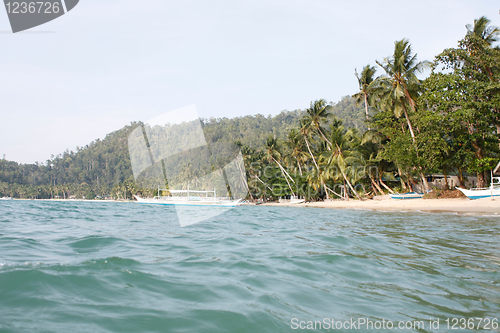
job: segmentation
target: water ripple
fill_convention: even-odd
[[[363,317],[383,320],[423,320],[452,317],[498,317],[500,313],[500,225],[498,217],[461,216],[449,214],[404,213],[271,207],[239,207],[210,221],[185,228],[179,227],[173,208],[119,203],[13,201],[0,205],[0,332],[63,331],[76,327],[85,332],[290,332],[290,319],[317,320],[332,318],[339,320]]]

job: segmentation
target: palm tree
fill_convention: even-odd
[[[394,54],[391,58],[387,58],[381,63],[377,61],[377,64],[383,68],[387,75],[376,79],[377,83],[380,100],[380,105],[382,109],[391,109],[396,117],[399,118],[404,114],[411,136],[413,143],[416,149],[416,143],[414,131],[410,119],[407,106],[413,111],[417,110],[415,101],[418,96],[421,82],[416,75],[423,72],[425,69],[430,68],[430,63],[426,61],[421,62],[417,62],[417,55],[412,52],[411,46],[408,40],[403,39],[395,42]],[[429,187],[423,172],[420,173],[425,189],[428,191]]]
[[[265,157],[268,161],[270,163],[274,162],[278,165],[291,191],[292,195],[294,195],[294,192],[287,177],[289,177],[292,182],[296,182],[293,179],[279,162],[278,159],[281,159],[281,154],[279,151],[279,147],[277,139],[273,136],[272,135],[267,138],[266,142],[265,153]]]
[[[300,127],[300,132],[304,139],[310,156],[311,157],[316,168],[319,172],[319,167],[314,156],[307,138],[311,135],[310,130],[311,129],[310,124],[304,117],[303,119],[301,119],[300,123],[301,129]]]
[[[383,68],[387,75],[377,79],[379,91],[382,90],[381,96],[381,105],[385,108],[391,108],[398,119],[404,114],[413,140],[415,143],[415,137],[413,128],[408,113],[407,104],[412,111],[416,111],[416,105],[415,100],[418,95],[421,82],[416,75],[421,72],[430,67],[430,63],[426,61],[422,62],[417,62],[417,54],[413,55],[411,46],[408,40],[404,39],[396,42],[393,57],[384,59],[383,63],[377,62],[377,64]]]
[[[495,42],[499,40],[500,30],[498,27],[490,26],[491,21],[484,16],[483,16],[476,20],[474,20],[474,25],[467,24],[466,26],[468,35],[474,35],[479,37],[485,41],[491,46]]]
[[[294,129],[291,129],[287,135],[287,140],[284,142],[290,152],[289,157],[295,159],[301,176],[303,175],[302,170],[301,164],[306,161],[308,156],[306,152],[304,151],[304,147],[301,134]]]
[[[388,178],[393,178],[391,174],[386,171],[394,165],[380,156],[381,155],[383,146],[377,142],[371,141],[365,141],[356,148],[360,155],[358,162],[364,166],[366,174],[368,177],[376,194],[377,189],[382,194],[384,194],[380,186],[381,185],[387,190],[392,193],[395,192],[385,184],[382,179],[383,177]],[[364,134],[363,139],[365,140],[366,136]]]
[[[366,119],[369,121],[368,102],[368,98],[374,89],[372,83],[376,80],[374,77],[376,70],[375,66],[366,65],[361,72],[361,75],[358,75],[357,70],[355,70],[355,75],[358,81],[360,92],[352,96],[355,98],[358,105],[363,101],[365,106]],[[370,128],[367,129],[370,130]]]
[[[335,126],[331,125],[330,135],[330,139],[333,148],[331,151],[327,151],[323,154],[325,158],[326,163],[335,170],[339,170],[343,180],[359,200],[361,198],[352,185],[347,176],[349,165],[353,158],[353,154],[350,149],[355,140],[355,136],[352,129],[346,131],[343,125]]]
[[[321,99],[310,103],[310,107],[306,111],[306,113],[303,119],[309,128],[318,132],[323,139],[331,145],[331,144],[323,132],[321,125],[322,123],[326,123],[328,118],[330,114],[330,110],[331,106],[327,104],[327,102],[323,99]]]

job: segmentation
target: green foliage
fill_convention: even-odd
[[[0,195],[23,198],[80,197],[90,198],[110,196],[127,200],[137,193],[147,196],[157,195],[156,184],[165,180],[165,169],[176,174],[175,179],[168,179],[169,184],[191,181],[190,186],[196,186],[199,178],[220,168],[234,158],[235,151],[242,151],[251,199],[298,195],[313,200],[339,196],[344,191],[344,198],[367,196],[392,191],[385,183],[400,180],[402,190],[409,190],[417,175],[426,183],[424,174],[439,172],[457,174],[462,185],[468,171],[477,173],[480,187],[484,186],[485,172],[495,166],[500,154],[500,48],[492,46],[500,34],[499,28],[489,26],[489,20],[483,17],[474,22],[456,48],[446,49],[435,58],[430,76],[422,82],[416,75],[429,66],[429,62],[418,62],[409,42],[405,39],[395,42],[393,54],[377,64],[385,71],[385,75],[375,78],[375,67],[367,65],[358,76],[359,92],[352,97],[346,95],[337,103],[328,103],[322,99],[311,102],[308,109],[281,113],[275,117],[259,115],[233,118],[201,119],[202,127],[209,147],[187,149],[189,144],[178,137],[170,138],[171,157],[165,161],[161,155],[162,141],[150,143],[153,160],[164,160],[161,168],[158,163],[145,169],[142,176],[149,179],[149,185],[141,178],[134,180],[128,148],[135,153],[147,155],[140,146],[129,145],[128,139],[131,134],[143,138],[142,129],[134,132],[142,123],[133,123],[74,152],[68,150],[42,164],[21,164],[0,159]],[[164,128],[144,126],[144,130],[160,135]],[[182,133],[188,130],[186,124],[170,129]],[[226,144],[236,144],[235,148],[227,149]]]

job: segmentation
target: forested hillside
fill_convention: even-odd
[[[349,96],[345,96],[337,103],[332,105],[331,113],[343,122],[344,126],[348,128],[355,128],[361,132],[364,132],[366,129],[366,114],[363,105],[357,105],[356,101],[353,97]]]

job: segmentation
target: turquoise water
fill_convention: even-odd
[[[496,217],[476,217],[445,214],[403,213],[253,206],[239,207],[209,221],[182,228],[178,224],[172,207],[139,205],[131,203],[9,201],[0,203],[0,332],[304,332],[309,330],[292,330],[292,321],[322,321],[326,318],[344,320],[364,318],[396,321],[440,319],[440,330],[424,327],[421,332],[448,331],[444,325],[446,318],[500,318],[500,219]],[[357,326],[357,331],[374,331]]]

